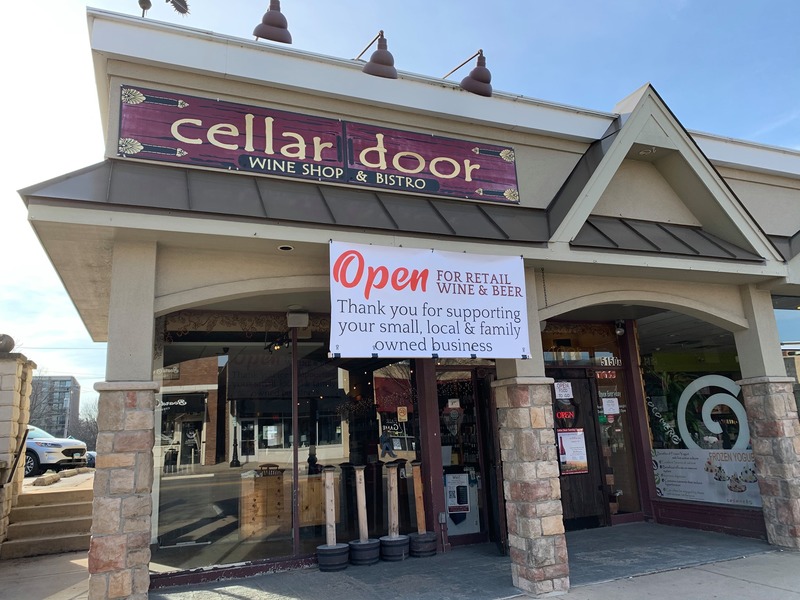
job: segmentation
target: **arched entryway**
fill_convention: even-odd
[[[675,298],[657,299],[648,294],[639,294],[641,300],[622,303],[592,305],[590,297],[566,303],[570,311],[550,316],[542,332],[546,371],[555,381],[553,396],[557,437],[562,454],[561,481],[565,526],[568,531],[644,520],[764,538],[766,533],[745,404],[738,381],[743,377],[733,329],[740,329],[743,318],[723,309],[714,313],[701,302],[684,302],[690,306],[674,307]],[[572,462],[570,458],[585,452],[585,459]]]

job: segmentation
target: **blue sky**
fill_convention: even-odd
[[[480,48],[484,49],[495,89],[570,106],[610,112],[617,102],[647,82],[653,85],[686,128],[800,151],[800,3],[795,0],[560,0],[436,0],[377,1],[373,0],[283,0],[282,9],[288,20],[294,48],[342,58],[354,58],[382,28],[399,70],[440,77]],[[137,0],[38,0],[35,4],[14,2],[4,4],[5,33],[0,42],[7,73],[7,90],[0,98],[3,120],[0,216],[6,246],[0,265],[0,332],[13,335],[20,351],[36,362],[42,375],[75,375],[82,386],[82,403],[97,399],[91,386],[105,375],[105,345],[92,342],[27,222],[24,207],[15,190],[102,161],[102,135],[89,49],[85,6],[141,16]],[[161,0],[154,0],[147,17],[248,39],[269,4],[268,0],[190,0],[191,14],[183,18]],[[800,340],[800,311],[778,311],[781,340]],[[467,66],[452,77],[457,80],[466,74]]]

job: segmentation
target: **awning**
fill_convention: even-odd
[[[155,209],[214,215],[221,219],[244,218],[272,221],[301,223],[430,235],[447,238],[456,237],[545,245],[548,239],[547,218],[544,210],[365,190],[269,178],[240,173],[215,172],[172,166],[162,166],[118,159],[108,159],[104,162],[19,191],[25,202],[61,200],[72,203],[90,203],[117,210],[124,207],[149,211]]]

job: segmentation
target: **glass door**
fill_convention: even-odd
[[[566,531],[609,525],[608,507],[604,490],[603,466],[596,421],[596,402],[593,384],[586,371],[579,369],[548,370],[548,376],[555,378],[553,405],[556,439],[559,457],[561,500]]]
[[[620,333],[612,323],[567,323],[549,322],[542,336],[546,374],[556,380],[553,390],[554,413],[561,468],[561,485],[565,524],[569,530],[626,522],[640,517],[641,506],[637,476],[632,412],[629,404],[625,377],[630,371],[624,363],[620,347]]]
[[[483,468],[482,435],[479,420],[477,381],[475,370],[449,370],[437,370],[437,392],[440,417],[441,450],[444,475],[446,514],[448,537],[451,544],[477,543],[488,540],[488,522],[486,511],[485,477]]]
[[[635,458],[631,415],[629,410],[623,370],[619,369],[601,369],[594,372],[598,398],[596,412],[603,457],[603,465],[608,493],[608,501],[612,524],[623,515],[630,515],[641,511],[641,506],[635,469]]]
[[[244,459],[256,456],[255,447],[255,439],[256,434],[255,425],[255,421],[251,419],[247,419],[240,422],[241,427],[240,438],[240,456]]]

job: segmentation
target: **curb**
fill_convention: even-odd
[[[82,467],[75,469],[68,469],[55,473],[49,473],[39,477],[33,481],[32,486],[46,486],[51,485],[61,480],[62,476],[64,478],[72,477],[80,474],[93,472],[94,469],[87,467]]]

